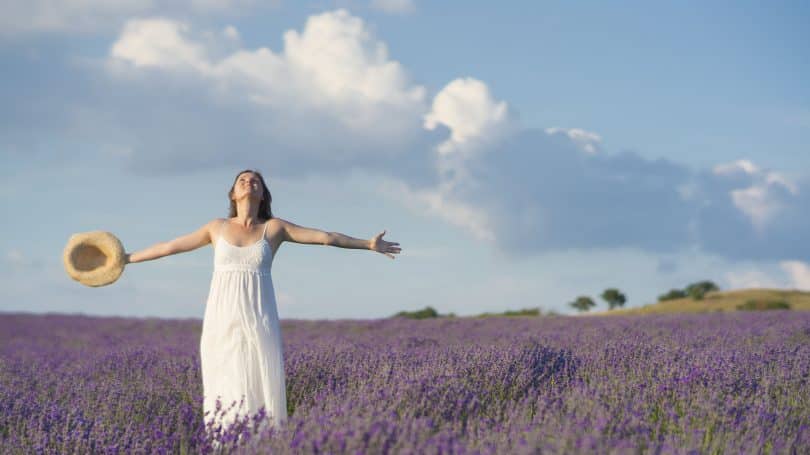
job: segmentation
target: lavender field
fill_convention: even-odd
[[[810,312],[772,311],[706,314],[611,317],[586,317],[393,319],[366,321],[282,321],[290,418],[283,428],[253,434],[255,418],[218,435],[227,448],[246,453],[417,453],[421,454],[508,453],[810,453]],[[212,442],[204,425],[199,357],[200,320],[134,319],[52,315],[0,314],[0,445],[3,453],[210,453]]]

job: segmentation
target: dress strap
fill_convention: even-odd
[[[267,225],[269,222],[269,220],[267,220],[264,225],[264,227],[263,231],[262,236],[259,240],[263,239],[265,236],[266,231],[267,227]]]

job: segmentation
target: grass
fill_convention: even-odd
[[[592,315],[622,315],[645,314],[691,313],[732,312],[747,308],[758,307],[765,309],[770,306],[767,302],[784,302],[788,304],[791,310],[810,311],[810,292],[791,290],[753,288],[736,290],[708,292],[702,300],[694,300],[690,297],[663,301],[639,307],[586,313]]]

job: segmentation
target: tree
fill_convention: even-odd
[[[423,319],[441,317],[441,316],[435,309],[430,306],[426,306],[424,309],[413,311],[401,311],[394,315],[394,317],[404,317],[412,319]]]
[[[568,304],[579,311],[588,311],[592,307],[596,305],[594,301],[590,297],[586,296],[580,296],[574,301]]]
[[[669,300],[678,299],[687,297],[687,293],[682,290],[678,289],[672,289],[667,293],[659,296],[657,301],[662,301]]]
[[[705,280],[690,284],[690,285],[685,288],[685,293],[694,299],[699,300],[703,299],[705,294],[711,291],[718,291],[719,287],[711,281]]]
[[[608,288],[601,294],[601,298],[607,302],[610,310],[614,309],[614,308],[623,306],[626,301],[625,295],[615,288]]]

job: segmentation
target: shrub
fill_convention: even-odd
[[[410,311],[401,311],[394,315],[394,317],[403,317],[413,319],[418,319],[435,318],[440,317],[439,313],[433,308],[428,306],[423,309],[409,312]]]
[[[514,310],[508,310],[502,313],[503,316],[541,316],[540,308],[524,308],[526,309]]]
[[[687,295],[685,291],[678,289],[671,289],[668,293],[660,295],[658,298],[658,301],[672,300],[687,297]]]
[[[702,300],[707,293],[713,291],[720,291],[719,287],[712,281],[705,280],[690,284],[685,289],[671,289],[669,292],[658,297],[658,301],[671,300],[690,297],[694,300]]]
[[[751,299],[737,306],[737,310],[751,311],[774,310],[788,310],[791,308],[789,303],[783,300],[773,300]]]
[[[498,316],[496,317],[507,316],[542,316],[542,312],[539,307],[535,308],[528,308],[516,310],[507,310],[499,313],[485,312],[475,316],[479,318],[491,317]]]
[[[719,287],[711,281],[700,281],[689,285],[685,288],[684,292],[695,300],[702,300],[705,294],[711,291],[718,291]]]

